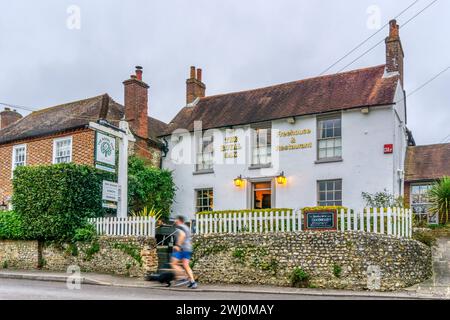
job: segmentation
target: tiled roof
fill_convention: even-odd
[[[405,181],[411,182],[425,180],[434,180],[442,178],[444,176],[450,176],[450,144],[438,144],[434,145],[429,145],[412,147],[408,147],[407,152],[405,166]]]
[[[95,97],[69,103],[33,112],[10,126],[0,131],[0,144],[8,143],[15,141],[43,136],[54,133],[85,127],[92,121],[94,122],[101,118],[105,118],[115,125],[118,125],[119,121],[123,116],[124,112],[124,107],[116,102],[107,95],[102,95]],[[149,117],[149,136],[153,141],[158,142],[157,136],[166,129],[166,124],[156,119]],[[105,98],[108,103],[102,107],[102,100]]]
[[[368,106],[388,105],[393,103],[399,78],[397,75],[384,78],[385,70],[385,65],[373,67],[348,72],[313,78],[247,91],[232,93],[201,98],[196,106],[183,108],[172,121],[164,135],[172,133],[176,129],[182,128],[193,131],[193,121],[202,120],[202,129],[207,129],[254,123],[297,116],[329,112]]]

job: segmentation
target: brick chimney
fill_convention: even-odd
[[[129,79],[123,82],[124,88],[125,120],[129,122],[132,132],[140,138],[144,139],[148,139],[148,91],[149,87],[142,79],[143,68],[139,66],[136,66],[135,75],[131,75]]]
[[[5,107],[4,111],[0,111],[0,130],[5,128],[14,123],[22,118],[22,115],[15,110],[11,110],[10,108],[6,107]]]
[[[385,39],[386,45],[386,70],[388,73],[399,72],[402,88],[404,84],[404,53],[399,33],[400,28],[396,20],[391,20],[389,24],[390,26],[389,36]]]
[[[205,85],[202,81],[202,69],[197,69],[197,71],[195,66],[191,66],[190,71],[190,78],[186,80],[186,103],[189,104],[195,101],[196,98],[200,98],[205,97],[206,86]]]

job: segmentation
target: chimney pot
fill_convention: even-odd
[[[142,81],[143,68],[141,66],[137,66],[135,67],[136,69],[135,74],[136,72],[136,78],[141,81]]]
[[[390,24],[390,28],[389,37],[392,38],[398,38],[399,36],[399,25],[398,25],[396,20],[394,19],[395,20],[391,20],[389,24]]]
[[[190,69],[190,79],[195,79],[195,74],[196,70],[195,66],[191,66]]]
[[[202,70],[203,69],[199,68],[197,70],[197,79],[198,81],[202,81]]]

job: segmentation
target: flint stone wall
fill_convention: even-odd
[[[291,274],[295,268],[300,268],[310,276],[307,286],[316,288],[390,291],[411,286],[428,279],[432,276],[432,262],[431,249],[425,245],[414,240],[397,238],[384,235],[356,232],[303,232],[297,233],[263,234],[228,234],[198,235],[194,237],[194,272],[202,283],[222,283],[237,284],[291,286]]]
[[[154,273],[157,269],[158,261],[156,247],[156,241],[154,238],[136,237],[111,237],[101,236],[98,240],[87,243],[67,244],[42,243],[40,244],[36,241],[0,241],[0,267],[7,268],[27,270],[40,269],[52,271],[67,271],[69,266],[75,266],[79,267],[81,272],[93,272],[128,276],[135,277],[141,277],[148,273]]]

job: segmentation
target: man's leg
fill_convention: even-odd
[[[171,258],[171,266],[175,273],[176,279],[182,279],[184,274],[184,270],[183,269],[179,264],[179,262],[181,261],[173,256]]]
[[[188,259],[182,259],[182,263],[183,267],[186,272],[188,276],[190,281],[193,282],[195,281],[194,277],[193,272],[190,266],[190,260]]]

